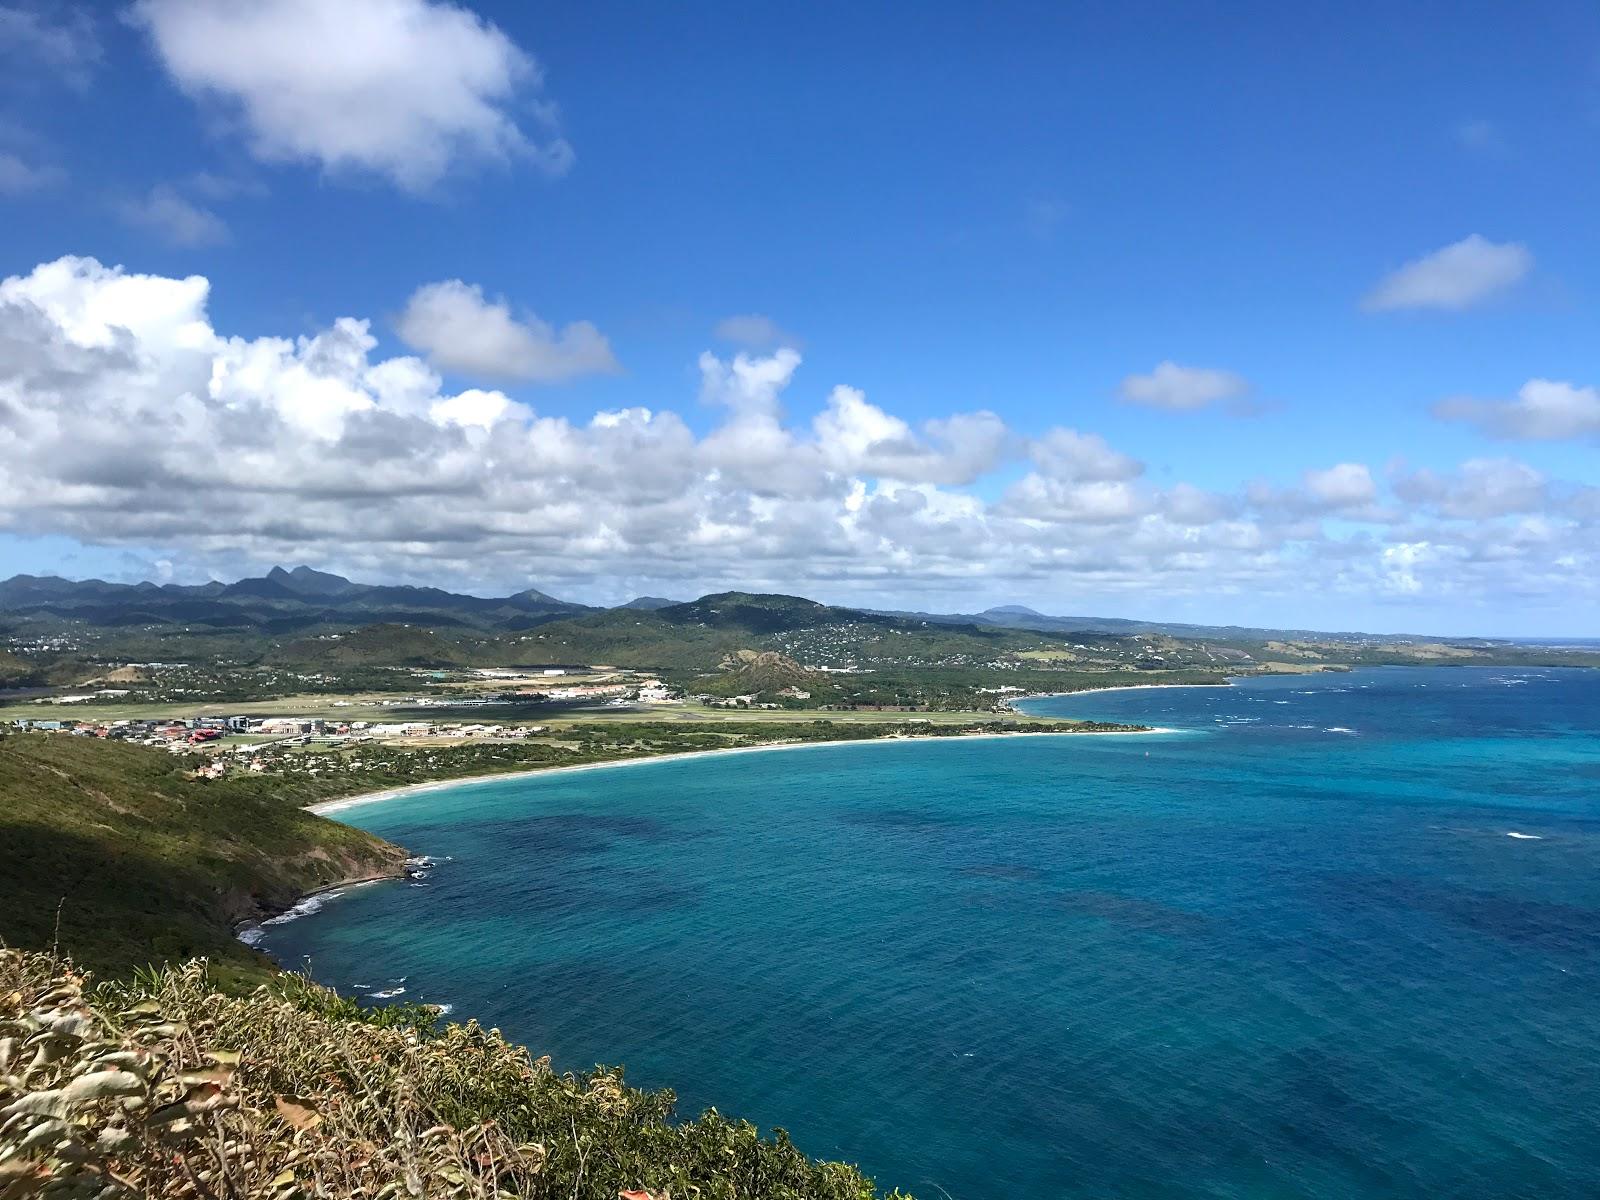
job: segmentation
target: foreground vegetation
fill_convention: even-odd
[[[727,1200],[872,1200],[874,1186],[850,1166],[809,1160],[779,1131],[769,1141],[754,1126],[709,1112],[692,1121],[673,1121],[673,1094],[628,1088],[617,1071],[564,1075],[476,1023],[435,1028],[431,1012],[414,1009],[365,1010],[297,977],[283,977],[242,997],[222,994],[198,962],[145,973],[129,982],[97,988],[56,956],[0,950],[0,1197],[158,1198],[166,1200],[299,1200],[306,1197],[517,1197],[577,1200],[664,1200],[669,1196]]]

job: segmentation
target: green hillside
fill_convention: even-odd
[[[5,866],[0,871],[0,941],[34,949],[57,944],[84,965],[119,972],[148,963],[201,955],[247,966],[262,961],[232,936],[233,923],[291,905],[300,895],[331,883],[397,873],[405,852],[360,831],[306,813],[284,783],[255,780],[208,782],[189,779],[182,764],[165,751],[73,737],[0,734],[0,845],[5,846]]]
[[[468,665],[476,661],[475,643],[465,640],[450,640],[428,629],[406,624],[372,624],[348,631],[300,639],[284,645],[267,656],[268,661],[276,664],[335,669],[371,666],[444,667]]]
[[[43,673],[33,664],[15,654],[0,647],[0,687],[11,686],[19,686],[42,680]]]
[[[526,664],[584,662],[649,669],[712,672],[743,649],[777,651],[808,665],[839,665],[850,660],[919,664],[964,665],[1039,646],[1050,640],[1040,634],[969,626],[952,626],[828,606],[798,597],[729,592],[654,610],[612,609],[548,623],[502,642],[507,657]]]
[[[728,592],[708,595],[696,600],[656,610],[664,617],[677,625],[736,630],[746,633],[772,633],[833,623],[843,619],[859,619],[863,615],[852,610],[834,608],[805,598],[778,594]],[[886,625],[900,624],[897,617],[871,618]]]
[[[730,653],[749,643],[746,630],[686,626],[663,614],[671,611],[610,610],[549,623],[501,642],[506,660],[524,665],[591,663],[662,670],[710,671]]]

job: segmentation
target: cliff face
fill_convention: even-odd
[[[163,751],[60,735],[0,735],[0,846],[6,847],[6,869],[0,871],[0,941],[26,948],[58,947],[85,965],[107,972],[197,955],[244,965],[260,961],[231,934],[234,924],[284,910],[304,893],[344,882],[400,874],[405,855],[401,847],[306,812],[264,780],[200,781],[188,778],[181,764]]]

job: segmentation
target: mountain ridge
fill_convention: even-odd
[[[275,565],[263,575],[201,584],[116,583],[96,578],[74,581],[58,575],[17,574],[0,582],[0,614],[47,616],[110,626],[170,623],[294,633],[361,623],[435,623],[485,632],[514,632],[569,617],[608,612],[670,613],[713,627],[731,620],[716,605],[754,617],[773,625],[845,617],[866,621],[889,618],[937,624],[1058,634],[1153,635],[1230,640],[1305,639],[1370,642],[1439,640],[1482,645],[1508,643],[1512,639],[1462,638],[1143,620],[1129,618],[1046,614],[1020,604],[997,605],[973,614],[830,605],[799,596],[739,591],[716,592],[687,602],[643,595],[616,606],[598,606],[563,600],[532,586],[506,596],[486,597],[418,585],[361,583],[302,564],[290,569]]]

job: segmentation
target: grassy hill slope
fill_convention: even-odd
[[[521,663],[593,663],[649,669],[712,672],[741,649],[777,651],[799,659],[831,664],[846,660],[941,663],[954,659],[983,660],[1044,644],[1048,640],[1036,633],[937,624],[828,606],[798,597],[728,592],[653,610],[612,609],[549,623],[503,642],[506,657]]]
[[[405,852],[368,834],[306,813],[280,781],[250,780],[205,782],[188,779],[181,764],[163,751],[87,739],[33,734],[0,735],[0,845],[5,846],[5,866],[0,871],[0,941],[29,948],[59,946],[85,965],[112,972],[199,954],[245,966],[263,961],[231,936],[233,923],[290,905],[302,894],[333,883],[395,873],[403,863]]]
[[[37,681],[43,673],[26,660],[0,647],[0,687],[9,686],[18,686]]]
[[[289,643],[268,655],[268,661],[278,664],[329,669],[371,666],[443,667],[467,665],[475,661],[474,645],[470,642],[449,640],[430,630],[406,624],[380,623],[340,633],[300,639]]]
[[[714,669],[721,660],[750,641],[744,631],[686,626],[663,614],[668,611],[610,610],[550,623],[504,642],[504,657],[508,661],[526,665],[592,663],[647,669],[701,671]]]

